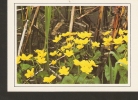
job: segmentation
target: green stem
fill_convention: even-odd
[[[102,73],[102,85],[103,83],[103,71]]]
[[[52,11],[52,7],[50,6],[45,6],[45,42],[44,49],[45,49],[47,53],[46,60],[47,58],[47,62],[45,66],[45,70],[47,70],[48,72],[49,68],[49,53],[48,49],[49,45],[48,47],[48,41],[49,31],[51,18]]]
[[[110,84],[112,84],[112,66],[110,57],[110,53],[109,55],[109,62],[110,74]]]

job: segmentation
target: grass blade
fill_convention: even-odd
[[[45,69],[46,70],[50,69],[49,68],[49,57],[48,53],[49,55],[48,50],[48,41],[49,31],[51,18],[52,11],[52,7],[50,6],[45,6],[45,38],[44,49],[45,49],[47,53],[46,60],[47,58],[47,63]]]

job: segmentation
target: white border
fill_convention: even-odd
[[[136,77],[136,73],[135,75],[132,73],[132,69],[134,72],[137,71],[131,68],[131,83],[133,84],[130,84],[130,72],[128,76],[129,83],[127,84],[103,84],[105,85],[99,84],[95,84],[89,85],[91,84],[83,85],[76,85],[78,84],[70,85],[64,85],[62,84],[58,85],[52,84],[48,85],[40,84],[26,84],[20,85],[22,84],[16,84],[15,88],[14,85],[14,78],[16,79],[14,76],[14,70],[15,54],[14,56],[15,52],[14,50],[16,50],[14,47],[16,39],[14,36],[16,33],[16,24],[15,25],[13,24],[17,22],[13,20],[17,18],[14,18],[14,11],[16,11],[14,8],[15,2],[17,6],[23,5],[32,6],[32,5],[36,6],[38,5],[45,6],[46,4],[42,4],[47,2],[47,6],[48,5],[53,6],[61,6],[64,2],[64,6],[73,6],[71,5],[78,6],[95,6],[99,6],[103,5],[104,6],[108,5],[108,7],[110,2],[110,6],[116,6],[120,5],[123,6],[127,6],[130,8],[130,4],[122,4],[123,3],[131,3],[131,9],[132,7],[132,3],[134,6],[133,7],[137,7],[136,6],[135,3],[133,3],[128,0],[121,0],[118,2],[107,0],[103,2],[102,0],[98,2],[92,2],[89,0],[85,1],[86,4],[85,5],[83,0],[79,1],[79,3],[76,2],[72,0],[63,0],[59,2],[58,1],[56,2],[53,0],[55,3],[52,2],[52,0],[44,2],[44,1],[36,0],[32,1],[22,0],[18,1],[18,0],[11,1],[9,0],[8,3],[8,91],[30,91],[34,92],[41,91],[78,91],[137,91],[138,89],[136,86],[134,89],[135,84],[138,83],[138,82],[133,83],[134,81],[133,77],[135,76]],[[130,16],[128,19],[130,24]],[[130,26],[129,28],[129,34],[130,32]],[[132,59],[131,61],[131,67],[132,65]],[[96,4],[98,3],[102,3],[100,4]],[[102,4],[103,3],[107,3],[106,4]],[[132,17],[131,15],[131,19],[132,21]],[[131,27],[132,29],[132,25],[131,23]],[[132,30],[131,28],[131,32],[132,34]],[[130,45],[129,43],[129,47],[130,49]],[[50,4],[49,5],[48,3],[52,3]],[[130,12],[130,9],[129,10],[128,12]],[[132,11],[131,14],[132,16]],[[132,49],[131,52],[132,54]],[[130,55],[130,50],[129,53]],[[119,4],[120,2],[121,4]],[[128,15],[130,15],[129,13]],[[58,3],[60,4],[57,4]],[[130,42],[130,39],[129,40]],[[130,59],[129,60],[130,62]],[[22,87],[23,86],[25,87]],[[43,87],[44,86],[46,87]]]

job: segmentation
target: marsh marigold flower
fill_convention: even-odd
[[[65,37],[69,36],[71,32],[65,32],[67,33],[62,33],[62,36]]]
[[[19,56],[17,56],[16,61],[17,65],[18,64],[22,61],[20,61],[21,57]]]
[[[100,43],[98,42],[91,42],[92,44],[92,48],[97,47],[99,47]]]
[[[84,45],[88,43],[89,41],[89,39],[87,38],[83,39],[85,40],[80,40],[82,41],[82,45],[83,43]]]
[[[68,49],[72,48],[73,44],[71,43],[67,43],[67,45],[63,47],[66,49]]]
[[[92,34],[93,33],[89,33],[85,31],[86,32],[81,32],[77,34],[79,38],[80,37],[82,39],[87,38],[85,37],[90,38]]]
[[[68,51],[70,50],[66,50],[66,52],[64,54],[68,57],[72,57],[70,56],[74,55],[73,50]]]
[[[53,51],[55,52],[50,52],[50,55],[53,56],[57,55],[57,51]]]
[[[119,29],[119,33],[117,34],[122,35],[124,34],[124,31],[121,29]]]
[[[96,67],[98,67],[98,64],[97,66],[93,60],[89,60],[90,65]]]
[[[68,75],[69,73],[69,67],[65,68],[67,67],[63,66],[59,69],[58,73],[59,71],[60,75]]]
[[[73,60],[74,64],[74,65],[79,66],[80,65],[80,61],[76,59]]]
[[[114,43],[112,44],[117,44],[118,45],[123,43],[123,39],[122,36],[118,38],[113,40]]]
[[[27,56],[24,54],[21,55],[21,60],[22,60],[26,61],[24,60],[28,61],[32,59],[31,58],[34,56],[31,54],[30,54]]]
[[[51,64],[54,65],[56,64],[57,60],[52,60]]]
[[[50,83],[57,77],[55,76],[53,74],[48,77],[44,77],[43,79],[43,82]]]
[[[108,38],[105,38],[104,36],[103,41],[105,42],[101,43],[105,45],[103,46],[107,46],[106,47],[111,45],[111,43],[113,39],[110,35]]]
[[[128,35],[124,35],[123,39],[127,44],[128,42]]]
[[[109,43],[114,39],[110,36],[107,38],[103,37],[105,38],[103,38],[104,42],[109,42]]]
[[[79,39],[77,38],[75,39],[74,40],[75,44],[81,44]]]
[[[74,40],[74,38],[75,37],[71,36],[65,40],[67,41],[65,42],[68,42]]]
[[[60,56],[58,57],[62,56],[62,53],[58,53],[57,56]]]
[[[55,36],[55,40],[54,38],[53,42],[57,42],[56,43],[60,41],[61,39],[61,35],[57,36]]]
[[[45,57],[47,53],[43,50],[45,49],[41,50],[37,49],[35,51],[38,55],[38,56],[43,58],[44,57]]]
[[[77,45],[78,50],[79,49],[81,49],[85,46],[81,44],[79,45]]]
[[[105,36],[110,34],[111,32],[112,31],[108,31],[101,33]]]
[[[126,58],[122,58],[124,59],[119,59],[118,62],[120,62],[126,65],[128,65],[128,60],[127,62]],[[123,66],[121,63],[120,66]]]
[[[88,74],[92,72],[93,68],[91,67],[83,66],[83,68],[82,66],[80,70],[85,73]]]
[[[30,69],[32,70],[27,70],[27,73],[25,74],[26,78],[29,78],[34,76],[34,68]]]
[[[40,64],[45,64],[47,62],[46,59],[38,56],[39,57],[35,57],[37,62]]]

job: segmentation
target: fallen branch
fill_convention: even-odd
[[[80,19],[81,18],[94,11],[98,8],[100,8],[98,7],[100,6],[96,7],[87,12],[79,17],[75,18],[77,19]]]
[[[38,13],[40,7],[37,7],[35,13],[30,27],[29,28],[28,34],[27,35],[26,40],[24,44],[24,46],[22,46],[22,51],[24,51],[26,47],[27,43],[29,39],[29,37],[32,31],[32,27],[34,26],[34,23],[37,17]]]
[[[73,20],[74,16],[75,6],[72,7],[71,16],[69,29],[69,32],[72,32],[73,24]]]

